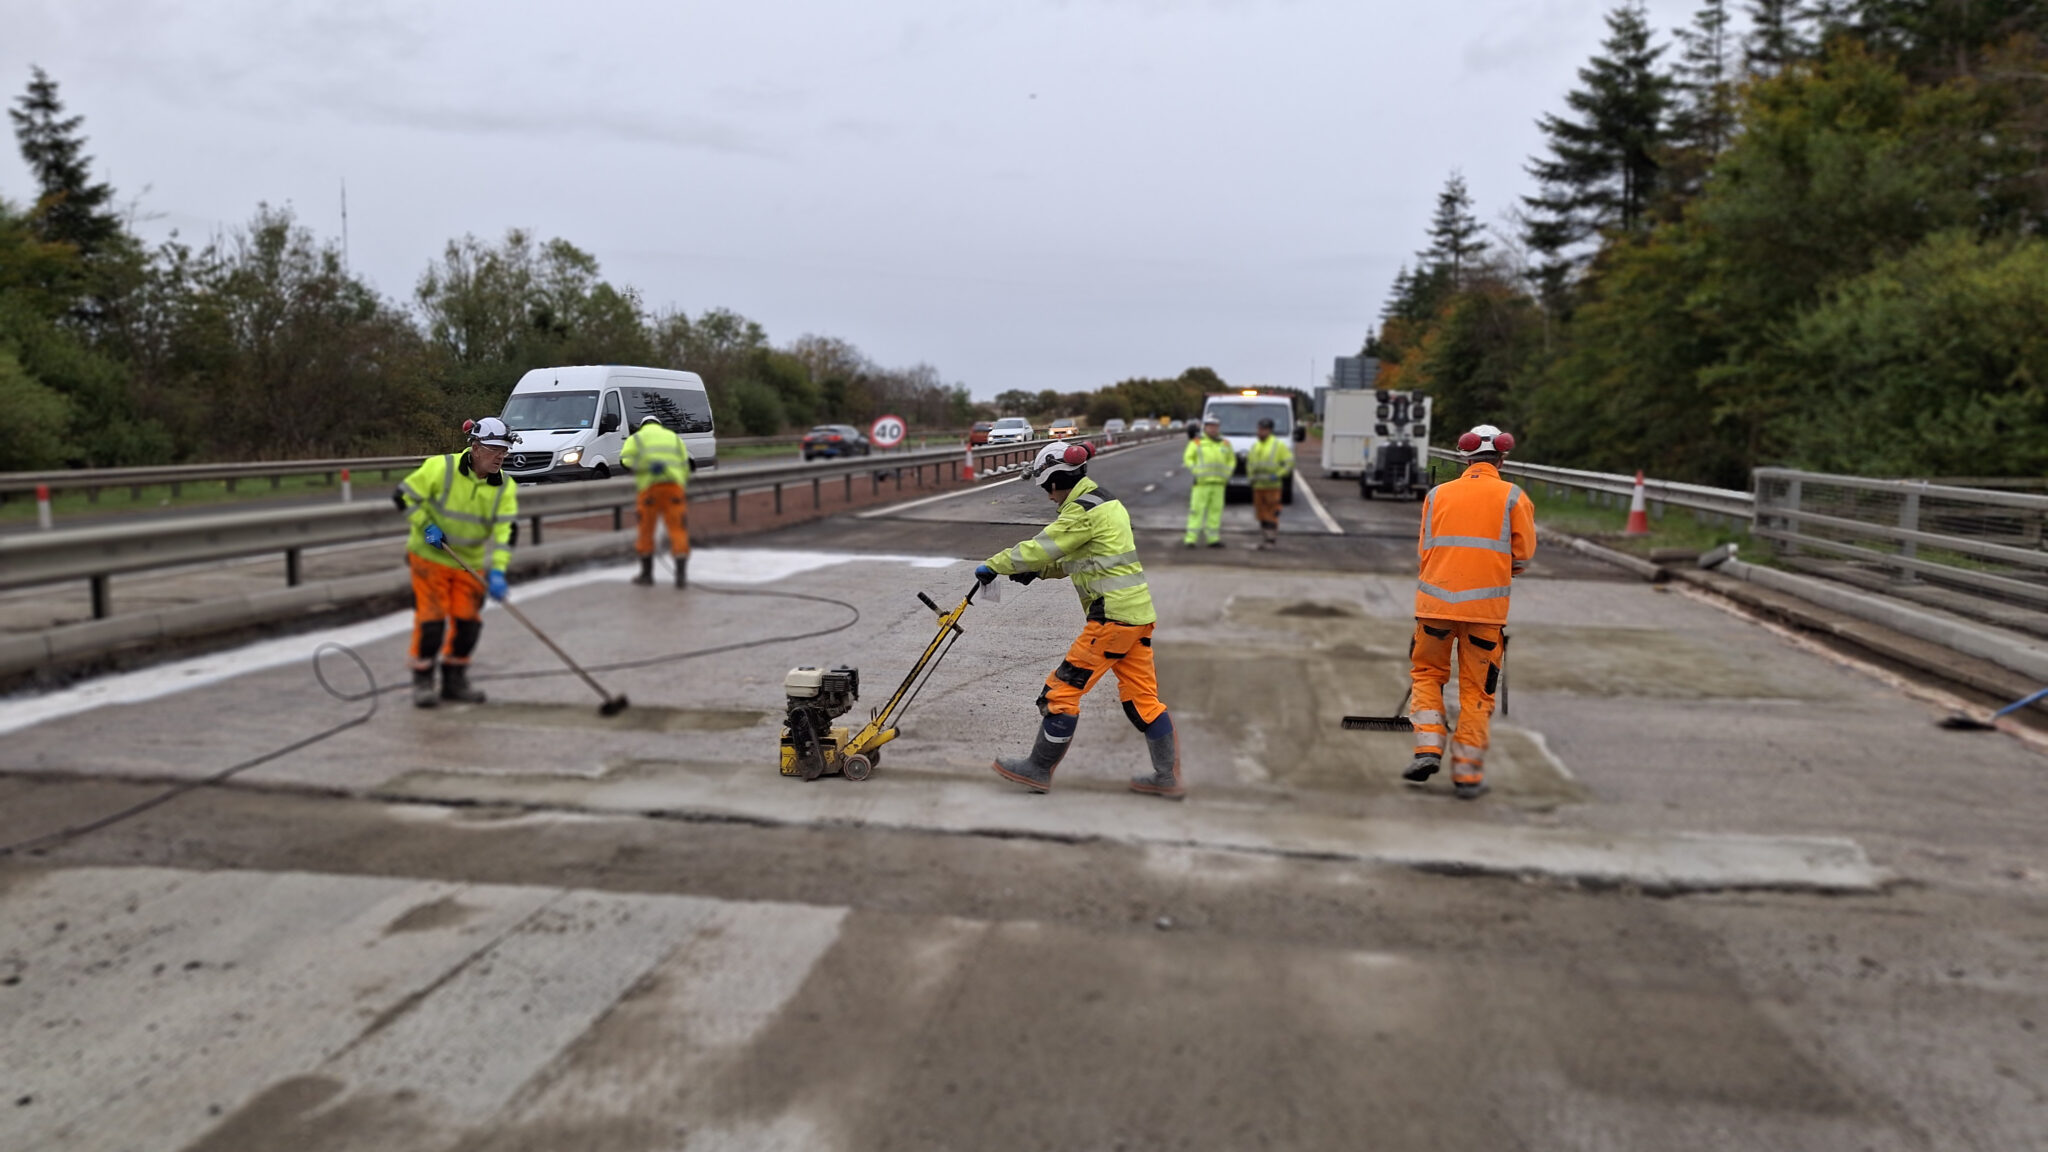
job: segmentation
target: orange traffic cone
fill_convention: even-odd
[[[1625,532],[1628,536],[1644,536],[1651,533],[1647,512],[1644,479],[1642,472],[1637,470]]]
[[[974,459],[973,446],[970,441],[966,449],[965,460],[959,477],[964,481],[972,483],[976,481],[974,466]]]

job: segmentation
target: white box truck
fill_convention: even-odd
[[[1374,392],[1362,390],[1333,390],[1325,394],[1322,446],[1322,466],[1327,477],[1350,478],[1362,475],[1366,467],[1372,443],[1376,401]]]

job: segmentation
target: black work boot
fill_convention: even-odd
[[[1162,736],[1147,736],[1148,751],[1153,769],[1151,774],[1132,777],[1129,788],[1135,792],[1171,799],[1184,799],[1185,791],[1181,781],[1177,745],[1177,735],[1171,731]]]
[[[1441,768],[1441,755],[1436,753],[1417,753],[1402,775],[1403,780],[1414,784],[1424,783]]]
[[[413,702],[417,708],[435,708],[439,701],[435,688],[435,675],[433,666],[422,669],[414,669],[413,674]]]
[[[653,573],[654,557],[650,554],[639,557],[640,571],[632,580],[635,585],[651,586],[653,582]]]
[[[466,665],[447,663],[442,668],[441,699],[460,703],[480,704],[486,702],[486,693],[469,685]]]
[[[674,579],[674,586],[678,589],[683,589],[687,587],[687,568],[689,559],[686,554],[673,557]]]
[[[1483,780],[1475,781],[1460,781],[1454,783],[1454,791],[1457,798],[1463,800],[1474,800],[1490,791],[1490,786]]]
[[[992,766],[1000,776],[1040,793],[1049,791],[1054,770],[1069,747],[1071,736],[1065,741],[1052,739],[1042,726],[1036,737],[1032,751],[1027,758],[1014,759],[998,758]]]

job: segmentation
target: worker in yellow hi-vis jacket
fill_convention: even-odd
[[[687,516],[688,451],[679,435],[662,424],[659,416],[647,415],[621,448],[620,463],[634,473],[638,495],[636,550],[640,559],[640,570],[632,582],[651,586],[656,522],[666,523],[671,548],[675,588],[686,588],[689,547]]]
[[[1212,416],[1204,419],[1202,436],[1190,442],[1184,451],[1183,464],[1193,478],[1184,547],[1195,547],[1205,530],[1209,547],[1222,547],[1221,520],[1227,484],[1236,464],[1235,454],[1230,444],[1220,436],[1220,420]]]

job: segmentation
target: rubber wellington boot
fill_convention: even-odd
[[[1458,782],[1454,784],[1454,790],[1457,798],[1463,800],[1474,800],[1490,791],[1490,787],[1484,780],[1467,782]]]
[[[460,703],[481,704],[486,701],[486,693],[471,686],[468,681],[466,665],[443,664],[442,671],[441,699]]]
[[[653,568],[654,560],[652,554],[640,557],[640,572],[631,580],[635,585],[650,586],[653,582]]]
[[[1077,718],[1055,714],[1047,716],[1028,757],[1019,759],[998,758],[993,765],[995,772],[1004,778],[1041,794],[1049,791],[1054,770],[1068,749]]]
[[[674,578],[674,586],[678,589],[683,589],[687,587],[687,576],[688,556],[673,556]]]
[[[1153,771],[1150,775],[1141,775],[1131,779],[1130,787],[1135,792],[1171,799],[1184,799],[1185,791],[1181,781],[1176,734],[1170,731],[1160,736],[1148,736],[1147,743]]]
[[[417,708],[432,708],[437,706],[439,699],[435,687],[435,675],[433,667],[413,671],[413,702]]]
[[[1402,778],[1409,783],[1420,784],[1425,782],[1441,768],[1441,756],[1433,753],[1417,753],[1406,770],[1402,773]]]

